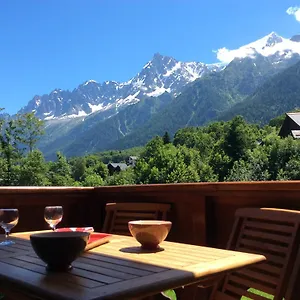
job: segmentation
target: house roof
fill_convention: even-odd
[[[117,168],[118,167],[122,170],[124,170],[128,168],[128,165],[125,163],[109,163],[108,166],[110,165],[114,168]]]
[[[300,138],[300,130],[291,130],[291,135],[292,133],[293,138],[298,139]]]
[[[297,113],[287,113],[286,115],[290,118],[297,124],[300,126],[300,112],[295,112]]]

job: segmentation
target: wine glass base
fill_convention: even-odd
[[[0,246],[7,246],[15,244],[15,242],[11,240],[5,240],[1,242],[0,241]]]

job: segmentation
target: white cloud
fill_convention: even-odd
[[[289,7],[286,12],[286,13],[290,15],[294,15],[297,21],[300,22],[300,7],[294,6],[296,7]]]
[[[230,50],[224,47],[219,49],[216,51],[212,51],[215,52],[218,60],[223,63],[227,63],[231,62],[234,58],[243,58],[249,56],[251,56],[250,57],[254,55],[254,51],[253,48],[241,48],[233,50]]]
[[[218,60],[223,63],[229,63],[235,58],[254,57],[256,53],[255,47],[248,46],[248,45],[237,49],[231,50],[224,47],[214,51],[212,52],[216,53],[217,57]]]
[[[270,34],[263,37],[262,38],[248,44],[244,45],[239,48],[235,49],[229,49],[224,47],[212,52],[216,54],[218,60],[223,63],[228,63],[234,59],[234,58],[255,57],[258,53],[266,57],[273,55],[277,53],[281,55],[286,55],[287,52],[300,53],[300,43],[294,42],[289,39],[284,39],[286,38],[281,37],[274,32],[271,32]],[[300,7],[299,10],[300,13]]]

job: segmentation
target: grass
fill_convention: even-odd
[[[266,298],[266,300],[268,299],[273,300],[274,298],[274,296],[266,293],[252,288],[251,287],[248,291]],[[253,299],[244,296],[240,299],[243,300],[251,300]]]

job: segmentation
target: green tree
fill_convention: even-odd
[[[145,148],[145,152],[137,162],[134,169],[136,177],[137,183],[160,183],[183,182],[194,182],[199,181],[199,175],[197,171],[197,165],[195,157],[189,155],[188,149],[184,146],[177,148],[172,144],[163,144],[161,139],[155,138],[147,144]]]
[[[77,181],[81,181],[84,176],[86,169],[86,161],[84,157],[75,157],[71,159],[70,158],[69,163],[71,167],[71,171],[73,179]]]
[[[149,159],[152,157],[154,157],[159,150],[159,149],[163,147],[164,144],[162,138],[158,136],[157,136],[150,141],[149,141],[145,147],[144,151],[141,153],[141,157],[146,158],[144,159]]]
[[[230,170],[233,166],[235,162],[246,158],[248,151],[254,149],[257,145],[259,138],[260,140],[259,128],[256,126],[247,124],[240,115],[236,117],[229,122],[229,128],[225,135],[222,147],[225,154],[229,159],[227,167],[227,171],[224,172],[224,178],[230,173]],[[226,168],[223,169],[226,170]]]
[[[98,156],[94,155],[89,155],[85,157],[86,167],[87,168],[91,170],[93,170],[94,173],[100,176],[104,179],[108,176],[109,173],[106,164],[104,164]]]
[[[44,133],[44,121],[41,120],[36,117],[35,117],[34,113],[26,113],[24,114],[18,114],[16,120],[17,126],[20,130],[19,142],[24,145],[29,149],[29,152],[32,152],[38,141]]]
[[[5,162],[3,166],[5,171],[5,173],[3,181],[3,185],[17,185],[17,179],[14,173],[15,166],[18,159],[20,159],[22,155],[22,151],[18,148],[19,135],[20,131],[18,127],[17,129],[16,123],[14,120],[10,120],[7,122],[2,122],[1,124],[2,128],[0,128],[0,132],[3,132],[0,136],[1,155]]]
[[[166,131],[162,138],[163,139],[163,143],[166,144],[167,144],[171,143],[171,139],[169,133]]]
[[[34,150],[26,155],[26,156],[21,159],[19,171],[19,185],[24,186],[46,186],[51,185],[46,175],[48,169],[48,165],[46,164],[42,153],[38,150]]]
[[[130,167],[123,171],[116,173],[111,176],[107,177],[105,184],[110,186],[115,185],[132,185],[136,183],[134,170]]]
[[[224,148],[225,153],[233,160],[231,161],[237,161],[245,156],[247,150],[255,146],[254,144],[255,138],[252,132],[248,130],[248,126],[241,116],[236,116],[230,123],[230,127],[228,133],[225,135]]]
[[[84,186],[92,187],[99,186],[103,185],[104,182],[101,176],[96,174],[89,174],[87,175],[86,175],[82,183],[83,187]]]
[[[72,178],[72,174],[71,167],[67,161],[66,157],[61,153],[59,151],[57,154],[57,159],[55,162],[51,162],[49,167],[48,178],[51,183],[51,185],[56,186],[73,186],[75,182],[76,181]]]
[[[269,165],[270,179],[272,180],[293,179],[297,179],[297,170],[296,172],[297,165],[296,161],[299,161],[300,145],[300,140],[295,140],[291,137],[288,137],[281,140],[278,136],[275,140],[275,137],[269,147]]]

